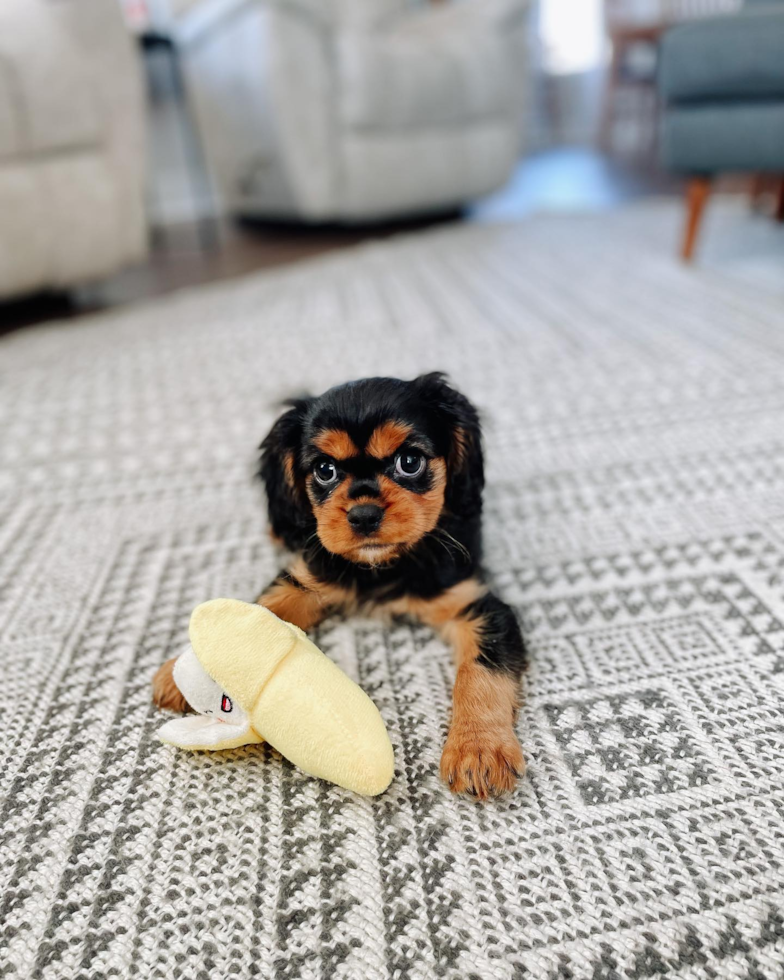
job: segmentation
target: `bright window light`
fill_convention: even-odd
[[[546,71],[558,74],[564,74],[588,71],[595,68],[601,63],[604,53],[603,0],[540,0],[539,33],[543,48],[543,66]]]

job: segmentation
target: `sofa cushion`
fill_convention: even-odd
[[[354,132],[346,134],[341,149],[344,177],[340,190],[339,211],[344,219],[361,221],[432,212],[440,208],[449,209],[491,192],[507,180],[519,158],[520,147],[516,132],[506,121],[491,119],[468,126],[422,128],[415,131]]]
[[[24,145],[22,127],[18,102],[14,97],[13,74],[10,67],[0,55],[0,161],[6,160],[20,154]]]
[[[145,249],[145,226],[142,193],[133,198],[113,168],[109,156],[96,149],[48,155],[0,164],[0,297],[4,298],[45,286],[62,288],[97,279],[115,270],[123,263],[141,258]]]
[[[509,80],[519,73],[508,63],[515,53],[491,13],[497,5],[488,0],[485,8],[473,3],[439,6],[403,17],[398,23],[379,33],[345,31],[339,32],[337,58],[340,119],[345,128],[383,130],[461,123],[506,112],[519,100],[519,94],[509,91]]]
[[[85,63],[87,52],[79,49],[69,16],[72,0],[57,4],[43,3],[38,0],[0,2],[0,159],[98,145],[101,138],[100,121],[95,93]]]
[[[663,158],[667,168],[681,173],[706,174],[729,172],[784,172],[784,101],[759,100],[754,102],[735,101],[724,104],[687,103],[669,107],[664,118],[662,145]]]
[[[673,28],[664,36],[661,53],[660,88],[665,100],[676,101],[748,98],[784,97],[784,5],[753,7],[736,15],[696,21]]]

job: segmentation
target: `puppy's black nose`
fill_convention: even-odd
[[[377,505],[368,503],[355,505],[348,512],[348,521],[354,531],[360,534],[369,535],[378,529],[383,516],[383,508]]]

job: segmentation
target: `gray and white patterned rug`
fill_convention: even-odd
[[[735,208],[713,208],[701,266],[685,270],[672,260],[680,209],[658,202],[603,216],[536,218],[518,226],[455,227],[368,247],[135,308],[12,334],[0,343],[2,639],[1,977],[59,979],[425,980],[432,978],[780,978],[784,953],[784,234]],[[386,720],[396,751],[398,776],[382,799],[365,800],[301,775],[266,748],[190,756],[155,740],[163,717],[150,706],[149,681],[155,667],[183,644],[190,608],[211,596],[253,597],[278,568],[252,473],[255,446],[273,418],[278,397],[368,374],[412,375],[446,368],[484,412],[488,445],[487,559],[499,592],[518,609],[534,656],[519,728],[530,774],[513,798],[483,807],[450,796],[436,776],[449,708],[452,667],[447,649],[424,627],[330,620],[317,634],[321,647],[369,691]]]

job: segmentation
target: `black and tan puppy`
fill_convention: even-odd
[[[483,585],[480,566],[483,465],[479,420],[473,405],[436,373],[407,382],[386,378],[367,379],[331,389],[320,397],[298,400],[277,421],[263,443],[260,473],[266,487],[272,531],[296,557],[257,600],[281,617],[308,631],[334,610],[358,610],[413,616],[439,630],[454,647],[457,663],[451,724],[441,761],[441,774],[453,791],[468,793],[482,799],[511,790],[524,769],[523,755],[514,731],[520,677],[525,664],[525,649],[514,613]],[[185,708],[171,677],[171,660],[155,676],[154,697],[159,706]]]

